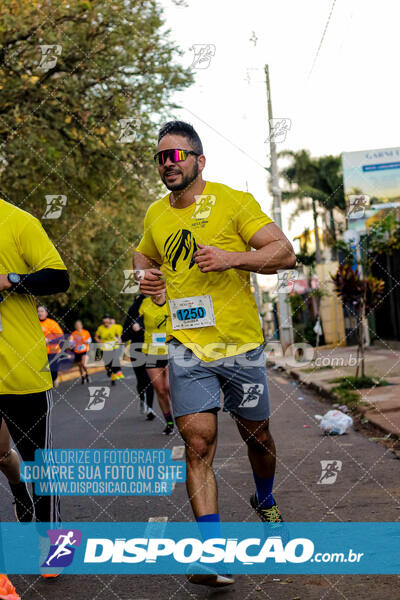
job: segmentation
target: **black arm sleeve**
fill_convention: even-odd
[[[70,284],[68,273],[66,270],[46,268],[33,273],[20,275],[21,279],[20,283],[11,290],[19,294],[31,294],[36,296],[45,295],[49,295],[67,291]]]

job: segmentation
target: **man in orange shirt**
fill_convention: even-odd
[[[89,345],[92,340],[88,330],[84,329],[81,321],[77,320],[75,323],[75,329],[70,336],[70,343],[73,349],[75,359],[74,362],[78,365],[81,376],[81,383],[84,384],[85,382],[89,383],[89,378],[88,371],[86,366],[88,358],[87,354],[89,350]]]
[[[37,307],[37,311],[43,333],[46,339],[46,345],[49,365],[54,387],[57,387],[58,383],[57,379],[58,375],[58,362],[57,358],[59,353],[61,352],[61,348],[58,342],[62,341],[63,331],[56,321],[48,317],[48,312],[45,306],[41,305]]]
[[[12,584],[8,577],[4,574],[0,574],[0,600],[21,600],[20,596],[16,593],[15,588]]]

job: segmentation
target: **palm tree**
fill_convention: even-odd
[[[311,209],[313,213],[314,226],[316,245],[316,261],[318,265],[321,261],[320,243],[317,224],[318,206],[324,209],[329,215],[329,222],[328,229],[333,245],[336,241],[336,231],[334,213],[334,208],[345,212],[346,208],[341,170],[341,158],[330,155],[316,158],[312,158],[307,150],[295,151],[284,151],[279,154],[280,157],[288,157],[293,160],[290,165],[281,170],[280,174],[289,185],[290,189],[282,192],[282,201],[297,199],[298,203],[296,209],[292,214],[292,218]],[[334,250],[332,258],[337,257]]]

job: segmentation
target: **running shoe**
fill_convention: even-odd
[[[255,492],[250,498],[250,503],[254,510],[255,510],[261,521],[266,522],[273,523],[282,522],[284,521],[280,512],[275,502],[271,507],[265,508],[260,507],[258,502],[257,493]]]
[[[235,580],[231,574],[219,574],[212,569],[203,565],[200,565],[202,572],[193,574],[187,573],[186,577],[189,582],[196,585],[202,585],[212,587],[223,587],[234,584]],[[190,566],[187,570],[190,571]]]
[[[116,381],[119,379],[117,375],[118,374],[112,373],[111,378],[111,385],[115,385]]]
[[[250,503],[262,522],[271,524],[266,533],[268,535],[276,535],[281,537],[283,545],[285,544],[290,540],[289,531],[278,507],[276,503],[271,507],[265,508],[260,507],[258,502],[257,493],[255,492],[250,498]]]
[[[0,574],[0,600],[21,600],[20,596],[16,592],[15,588],[12,584],[8,577],[4,574]]]
[[[145,414],[146,410],[145,412],[145,409],[146,406],[144,400],[140,399],[139,410],[140,414]]]
[[[146,416],[146,420],[150,421],[154,420],[156,416],[154,412],[151,408],[148,408],[147,411]]]
[[[123,371],[120,371],[116,373],[117,378],[122,380],[122,379],[126,378],[125,377],[122,372]]]
[[[169,435],[173,432],[174,428],[174,427],[173,423],[167,423],[166,427],[165,428],[162,433],[165,435]]]
[[[17,522],[32,522],[34,510],[33,505],[33,501],[25,482],[20,482],[16,484],[9,483],[10,488],[14,498],[14,511]]]
[[[61,574],[59,573],[42,573],[42,577],[45,579],[55,578],[59,576]]]

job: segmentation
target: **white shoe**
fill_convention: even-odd
[[[235,581],[232,575],[220,574],[217,573],[211,569],[202,565],[201,566],[202,573],[197,573],[191,574],[187,573],[186,577],[190,583],[198,585],[203,585],[211,587],[223,587],[234,584]],[[190,566],[187,570],[190,571]],[[199,565],[197,564],[197,571]]]

